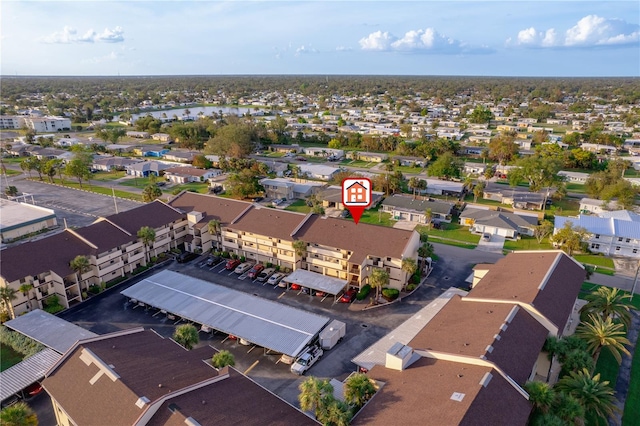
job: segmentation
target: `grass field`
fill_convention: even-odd
[[[305,200],[297,200],[285,208],[285,210],[303,213],[307,213],[311,211],[311,207],[310,207],[306,204]]]
[[[150,178],[146,177],[142,178],[143,177],[138,177],[126,180],[119,183],[120,185],[133,187],[142,188],[146,187],[150,182]]]
[[[622,425],[625,426],[637,425],[640,418],[640,344],[636,343],[636,346],[632,363],[630,380],[627,397],[626,399],[622,421]]]
[[[126,171],[101,171],[93,174],[91,179],[95,181],[106,182],[111,181],[122,178],[126,176]]]
[[[568,199],[565,199],[557,201],[553,200],[553,205],[549,207],[546,211],[546,215],[559,216],[577,216],[579,212],[579,202],[574,200]]]
[[[572,183],[567,183],[566,186],[567,191],[570,192],[580,193],[584,193],[586,192],[584,184]]]
[[[542,243],[538,243],[537,239],[534,237],[526,236],[522,236],[520,240],[505,240],[504,247],[503,245],[504,250],[512,251],[515,250],[546,250],[553,249],[552,245],[547,238],[543,239]]]
[[[172,187],[162,192],[168,193],[172,193],[178,189],[181,191],[185,190],[190,191],[194,191],[203,194],[209,194],[209,187],[207,183],[200,183],[192,182],[187,184],[177,185]]]
[[[0,345],[0,371],[3,371],[18,363],[22,361],[23,357],[20,353],[16,352],[10,347],[4,345]]]
[[[342,161],[338,164],[348,166],[364,168],[370,168],[374,167],[374,166],[379,163],[368,162],[359,160],[353,160],[347,159]]]
[[[365,223],[378,225],[390,227],[393,227],[396,221],[392,219],[390,213],[383,212],[379,212],[378,207],[373,209],[365,210],[365,211],[360,219],[360,222]],[[352,218],[348,220],[353,220]]]
[[[402,173],[415,174],[419,174],[427,170],[425,168],[408,166],[394,166],[394,171],[401,171]]]
[[[6,176],[13,176],[22,174],[22,172],[10,169],[6,169]]]
[[[606,268],[611,269],[615,269],[614,263],[612,259],[602,256],[584,254],[586,255],[574,255],[573,257],[578,261],[585,264],[597,266]]]
[[[420,233],[426,233],[430,237],[434,237],[444,239],[453,240],[464,243],[470,243],[476,245],[479,243],[480,235],[469,233],[469,228],[456,223],[441,223],[441,229],[428,229],[423,225],[416,226],[416,230]]]

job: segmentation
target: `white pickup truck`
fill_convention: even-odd
[[[319,347],[313,346],[305,350],[296,360],[291,367],[291,372],[298,375],[303,375],[312,365],[316,363],[323,354],[323,350]]]

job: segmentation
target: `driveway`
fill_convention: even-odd
[[[492,234],[490,241],[485,241],[481,238],[476,248],[476,250],[491,252],[496,253],[502,253],[503,247],[505,240],[503,236]]]
[[[416,222],[402,220],[398,220],[393,226],[393,228],[401,229],[406,230],[410,230],[410,231],[414,230],[418,223]]]

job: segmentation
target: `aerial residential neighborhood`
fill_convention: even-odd
[[[436,426],[639,425],[640,413],[640,7],[637,2],[256,2],[45,2],[2,2],[0,104],[0,426],[219,425],[419,425]]]

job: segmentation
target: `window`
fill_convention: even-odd
[[[623,239],[622,237],[618,237],[618,241],[620,242],[624,240]]]
[[[592,244],[591,247],[593,249],[599,249],[600,247],[600,245],[598,244]]]
[[[633,249],[632,253],[633,251],[633,255],[634,254],[638,253],[638,249]]]
[[[626,238],[625,242],[628,243],[630,242],[630,238]]]
[[[599,233],[598,235],[597,233],[595,236],[595,239],[599,239],[600,237]]]
[[[615,250],[618,251],[620,251],[621,247],[620,246],[616,246]]]

